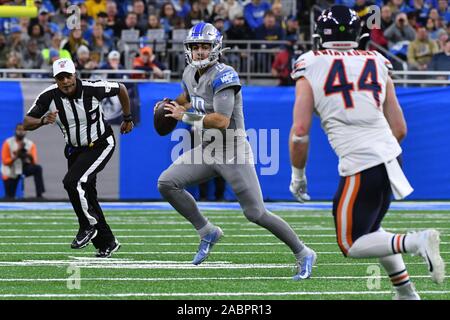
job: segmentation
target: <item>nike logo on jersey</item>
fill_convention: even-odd
[[[227,163],[231,163],[237,158],[235,157],[231,158],[231,159],[227,161]]]

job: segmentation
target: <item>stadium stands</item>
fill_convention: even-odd
[[[150,46],[159,60],[169,68],[172,79],[179,79],[184,66],[182,42],[192,19],[187,13],[194,3],[201,19],[213,23],[219,17],[224,20],[223,31],[226,45],[237,50],[231,50],[223,57],[228,63],[232,63],[246,81],[254,83],[257,79],[267,79],[269,84],[277,83],[270,71],[270,66],[276,53],[288,44],[287,40],[293,36],[298,38],[296,56],[313,47],[312,37],[314,22],[321,10],[333,4],[345,4],[354,8],[366,25],[364,30],[370,35],[363,47],[379,51],[393,62],[395,69],[400,71],[417,70],[417,59],[424,62],[420,66],[421,71],[449,71],[444,69],[450,56],[441,54],[445,51],[445,44],[449,36],[450,12],[448,1],[424,1],[422,6],[419,1],[366,0],[360,1],[349,0],[319,1],[270,0],[219,0],[187,1],[183,8],[179,8],[176,1],[157,1],[143,0],[126,2],[114,0],[109,0],[100,5],[93,7],[86,1],[55,1],[46,0],[38,4],[38,18],[0,18],[0,69],[20,69],[29,67],[23,63],[26,55],[26,43],[31,39],[38,43],[40,52],[51,47],[51,38],[58,33],[63,37],[62,44],[73,49],[71,58],[76,59],[76,50],[80,43],[90,42],[95,25],[102,25],[106,39],[112,39],[112,50],[118,50],[121,54],[121,62],[127,70],[132,70],[132,62],[139,52],[139,48]],[[257,11],[263,14],[270,9],[276,15],[277,27],[283,28],[283,36],[275,43],[271,41],[251,42],[239,43],[227,30],[231,28],[236,17],[244,16],[244,23],[250,26],[257,20],[248,20],[251,14]],[[420,38],[428,38],[427,42],[438,48],[438,52],[425,53],[426,57],[421,57],[421,52],[427,51],[420,39],[416,40],[416,31],[423,26]],[[100,65],[106,62],[108,52],[95,50],[90,47],[92,58]],[[444,74],[437,77],[431,73],[423,73],[409,78],[413,79],[428,79],[445,81],[449,79],[448,75]],[[37,78],[36,73],[10,72],[3,70],[4,78],[16,77]],[[176,10],[175,15],[171,19],[160,11],[167,4],[172,4]],[[72,27],[81,28],[83,41],[73,40],[70,36]],[[48,58],[34,60],[33,69],[48,68]],[[297,18],[300,26],[293,32],[286,29],[288,19]],[[404,39],[395,35],[402,33],[402,28],[412,29],[413,34]],[[77,24],[73,17],[74,10],[69,5],[78,6],[81,16]],[[408,59],[408,46],[415,41],[414,50],[419,56],[413,57],[411,49]],[[248,39],[256,41],[258,35],[249,28]],[[369,25],[374,13],[380,14],[380,19],[375,19],[375,26]],[[150,21],[156,16],[160,21],[158,30]],[[437,53],[440,67],[431,62]],[[408,73],[402,73],[397,80],[408,78]],[[270,58],[260,63],[261,56]],[[236,60],[236,51],[240,53],[240,58]],[[145,8],[143,13],[141,8],[142,2]],[[399,19],[402,15],[408,19]]]

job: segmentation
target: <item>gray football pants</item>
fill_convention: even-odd
[[[294,231],[284,220],[265,209],[261,190],[253,162],[253,155],[248,142],[244,139],[245,147],[245,154],[227,156],[224,152],[213,155],[209,160],[214,159],[216,163],[208,164],[204,163],[194,164],[193,159],[194,153],[202,150],[201,145],[183,154],[167,169],[161,174],[158,180],[158,189],[163,197],[199,231],[209,222],[200,212],[194,198],[184,189],[188,186],[201,183],[219,175],[223,177],[231,186],[247,219],[265,228],[290,247],[294,254],[298,253],[305,247]],[[245,157],[245,162],[241,160]]]

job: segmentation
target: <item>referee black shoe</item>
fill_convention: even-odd
[[[99,249],[97,253],[96,252],[95,257],[100,258],[107,258],[111,257],[112,253],[113,253],[119,250],[121,246],[121,244],[115,239],[113,243],[105,248],[103,249]]]
[[[78,233],[72,243],[71,246],[72,249],[80,249],[86,247],[92,239],[96,237],[97,233],[95,226],[89,226],[88,228],[84,229],[80,228]]]

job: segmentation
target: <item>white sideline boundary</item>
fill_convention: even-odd
[[[126,255],[149,255],[153,254],[158,255],[192,255],[194,252],[186,251],[149,251],[129,252],[119,251],[115,254]],[[76,252],[66,252],[63,251],[59,252],[0,252],[0,255],[10,255],[8,254],[17,255],[64,255],[73,254]],[[267,255],[267,251],[241,251],[243,252],[235,251],[214,251],[214,254],[225,255],[249,255],[247,254],[256,255]],[[319,251],[314,251],[320,255],[337,255],[341,256],[343,253],[336,251],[327,251],[323,252]],[[279,252],[276,254],[283,255],[292,255],[292,252]],[[450,251],[441,251],[440,254],[450,254]],[[87,255],[88,253],[84,252],[80,252],[80,255],[84,254]]]
[[[69,242],[10,242],[6,243],[0,243],[0,246],[11,246],[32,245],[54,245],[69,246]],[[185,246],[195,246],[199,244],[193,243],[188,244],[184,243],[156,243],[158,244],[153,243],[129,242],[124,242],[123,245],[132,246],[139,246],[158,245],[162,246],[165,245],[170,246],[174,245]],[[280,242],[268,242],[266,243],[221,243],[220,246],[262,246],[260,245],[269,246],[284,246],[286,245]],[[336,245],[336,242],[325,242],[321,243],[313,242],[308,242],[308,245],[332,245],[330,244]],[[441,244],[450,244],[450,242],[441,242]]]
[[[259,292],[207,292],[203,293],[193,292],[165,293],[116,293],[104,294],[105,293],[76,294],[0,294],[0,298],[90,298],[115,298],[138,297],[193,297],[191,296],[200,297],[206,297],[217,296],[222,297],[257,296],[308,296],[331,295],[378,295],[393,294],[393,291],[329,291],[309,292],[299,291],[297,292],[267,292],[263,293]],[[420,291],[420,294],[448,294],[450,291]]]
[[[0,211],[35,210],[43,211],[54,210],[73,210],[69,202],[2,202],[0,205]],[[101,205],[104,210],[168,210],[172,211],[174,209],[166,202],[102,202]],[[284,211],[327,210],[331,210],[333,204],[329,201],[324,202],[309,202],[302,204],[295,202],[265,202],[267,209],[275,211]],[[425,201],[393,201],[389,210],[406,210],[404,211],[413,210],[443,210],[450,211],[450,201],[431,202]],[[208,210],[212,211],[221,210],[242,210],[237,202],[228,202],[224,203],[210,202],[198,202],[200,210]]]
[[[74,256],[75,260],[35,260],[13,261],[0,261],[0,267],[63,267],[74,266],[86,269],[166,269],[180,270],[221,269],[266,269],[270,268],[277,269],[292,269],[294,264],[279,263],[259,264],[237,264],[225,261],[213,262],[209,262],[196,266],[186,262],[144,260],[112,259],[107,260],[99,258],[87,258],[79,257],[78,260]],[[328,266],[355,266],[355,263],[350,262],[348,263],[321,263],[319,267]],[[374,262],[359,262],[356,266],[369,265],[374,265]],[[407,265],[421,265],[425,266],[425,262],[412,262]],[[316,269],[318,266],[314,266]]]
[[[181,277],[177,278],[169,277],[145,278],[137,278],[129,277],[125,278],[103,277],[92,277],[70,278],[70,282],[77,280],[82,282],[85,281],[116,281],[120,282],[125,281],[142,281],[147,282],[170,281],[210,281],[208,280],[217,281],[244,281],[253,280],[257,281],[262,280],[287,280],[291,281],[293,278],[288,276],[284,277],[275,276],[271,277],[257,276],[259,277],[251,277],[246,276],[242,277]],[[67,282],[69,278],[11,278],[9,279],[0,279],[0,282]],[[314,276],[314,279],[329,280],[345,280],[368,279],[372,276]],[[430,275],[416,275],[411,278],[430,278]],[[388,281],[387,277],[385,280]]]

